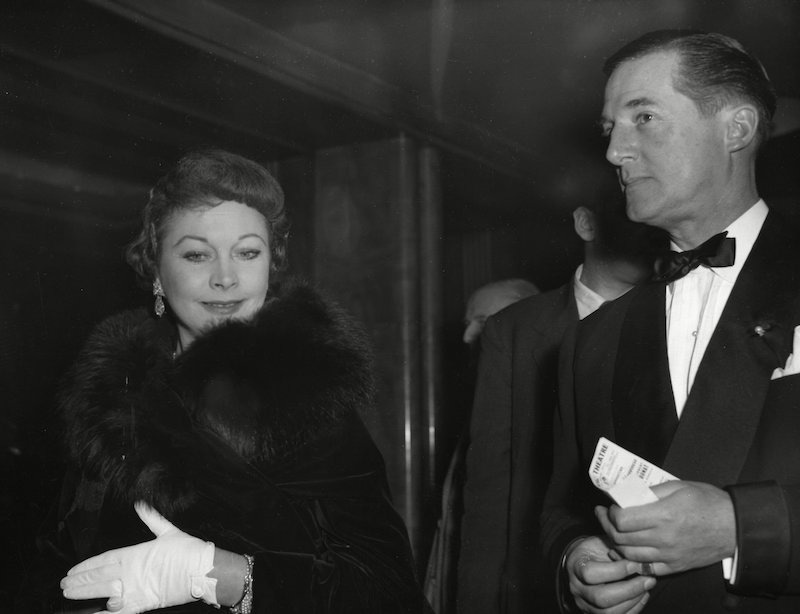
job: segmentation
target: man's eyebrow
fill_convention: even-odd
[[[625,103],[624,108],[629,109],[634,109],[646,106],[656,106],[657,103],[652,99],[644,96],[643,97],[633,98]],[[613,120],[610,118],[602,115],[595,123],[601,130],[605,130],[611,124],[613,124]]]
[[[654,100],[647,97],[641,97],[637,98],[634,98],[625,103],[625,108],[636,108],[644,106],[653,106],[657,104]]]

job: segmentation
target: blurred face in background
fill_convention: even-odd
[[[493,284],[477,290],[469,299],[465,315],[465,323],[466,327],[463,336],[464,343],[470,345],[478,340],[488,318],[508,306],[528,295],[536,293],[532,285],[530,291],[524,291],[507,285]]]
[[[194,339],[210,327],[229,319],[245,319],[254,315],[264,303],[269,283],[270,261],[269,236],[266,219],[257,210],[235,201],[225,201],[216,206],[181,210],[173,214],[166,222],[160,242],[160,250],[157,275],[162,285],[166,300],[177,323],[181,349],[186,349]]]
[[[624,199],[617,198],[607,206],[594,213],[596,235],[593,247],[594,254],[608,264],[613,264],[614,269],[613,276],[618,280],[633,285],[637,285],[646,281],[652,276],[654,260],[668,250],[668,234],[661,229],[633,222],[626,216]]]

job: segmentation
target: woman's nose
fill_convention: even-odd
[[[217,261],[210,279],[211,286],[216,289],[227,289],[234,286],[239,282],[234,264],[228,259],[220,257]]]

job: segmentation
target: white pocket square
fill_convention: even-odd
[[[800,373],[800,326],[796,326],[794,329],[793,342],[793,350],[788,357],[784,368],[776,368],[771,375],[771,381],[782,377],[795,374]],[[798,356],[797,360],[794,358]]]

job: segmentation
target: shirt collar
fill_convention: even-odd
[[[735,250],[735,260],[733,265],[729,267],[717,267],[709,269],[725,281],[734,284],[759,234],[768,213],[768,208],[763,199],[760,199],[725,229],[728,233],[727,237],[736,239]],[[672,242],[671,249],[677,251],[682,251]]]
[[[583,319],[602,305],[605,301],[604,298],[583,283],[580,279],[584,265],[580,264],[576,270],[573,281],[574,294],[578,311],[579,319]]]

